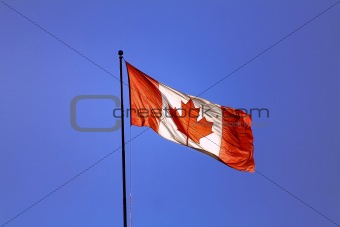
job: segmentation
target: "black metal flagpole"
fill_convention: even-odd
[[[122,167],[123,187],[123,205],[124,223],[124,227],[127,227],[127,220],[126,193],[126,181],[125,162],[125,145],[124,126],[124,114],[123,95],[123,79],[122,64],[123,52],[124,51],[120,50],[118,52],[120,63],[120,81],[121,101],[121,124],[122,122],[121,129],[122,149]]]

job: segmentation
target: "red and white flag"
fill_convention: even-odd
[[[255,166],[253,155],[253,137],[251,127],[251,117],[243,111],[218,105],[201,98],[185,94],[156,81],[130,64],[126,62],[129,77],[131,120],[131,124],[137,126],[147,126],[152,128],[156,133],[169,140],[195,149],[209,155],[231,167],[243,171],[254,172]]]

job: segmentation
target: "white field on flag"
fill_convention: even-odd
[[[161,93],[162,97],[162,116],[161,120],[159,124],[158,133],[163,137],[174,142],[185,145],[188,138],[188,146],[199,150],[208,152],[218,157],[220,149],[222,133],[222,113],[220,105],[214,104],[204,99],[184,94],[163,84],[159,83],[159,89]],[[182,103],[188,103],[190,99],[193,101],[195,108],[199,108],[199,114],[196,121],[200,121],[203,117],[209,122],[213,122],[212,129],[212,133],[206,136],[202,133],[198,144],[189,138],[183,133],[178,130],[177,126],[172,117],[170,117],[168,112],[169,106],[177,109],[179,115],[183,116],[191,114],[182,108]],[[199,130],[194,128],[193,130],[197,131],[198,134],[200,134]]]

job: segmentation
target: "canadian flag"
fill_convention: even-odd
[[[238,170],[252,172],[256,169],[253,157],[253,137],[251,127],[251,117],[243,111],[215,104],[204,99],[182,93],[161,83],[150,77],[127,62],[126,63],[129,78],[130,100],[130,113],[131,124],[137,126],[146,126],[150,127],[157,133],[166,139],[195,149],[211,156],[229,166]]]

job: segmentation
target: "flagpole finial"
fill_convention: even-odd
[[[118,53],[119,56],[122,56],[123,55],[123,51],[121,50],[119,50]]]

